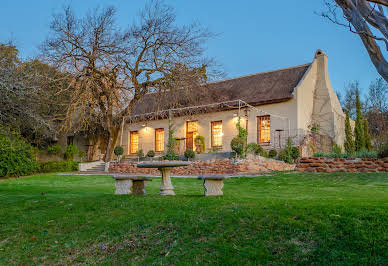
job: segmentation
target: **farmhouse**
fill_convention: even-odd
[[[248,132],[248,143],[255,142],[267,149],[281,149],[290,137],[294,145],[299,145],[312,130],[329,137],[338,144],[343,145],[344,139],[344,121],[345,117],[336,94],[331,86],[328,73],[328,56],[321,50],[317,50],[311,63],[268,72],[260,73],[214,82],[206,84],[206,94],[201,99],[200,104],[195,105],[182,103],[178,108],[170,108],[169,99],[160,99],[161,95],[154,93],[148,94],[137,104],[122,131],[121,145],[124,149],[124,153],[127,157],[134,156],[140,148],[145,152],[152,150],[159,154],[163,154],[167,148],[169,121],[173,125],[175,137],[178,143],[177,147],[179,153],[183,153],[187,149],[199,150],[201,146],[195,144],[195,138],[200,135],[206,147],[202,152],[225,151],[231,151],[230,142],[238,133],[236,123],[240,120],[241,126],[246,128]]]

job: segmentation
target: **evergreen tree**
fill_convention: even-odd
[[[371,151],[372,149],[371,138],[369,133],[369,129],[367,120],[365,118],[363,127],[364,131],[365,147],[368,151]]]
[[[365,148],[365,142],[363,126],[363,120],[361,112],[361,108],[362,108],[359,96],[359,92],[357,90],[356,95],[356,117],[354,133],[355,137],[355,150],[358,151],[363,150],[361,149]]]
[[[355,149],[355,145],[353,137],[352,129],[350,123],[349,113],[350,112],[346,111],[345,130],[345,144],[344,142],[345,151],[350,154],[354,153]]]

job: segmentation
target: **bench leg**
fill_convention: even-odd
[[[116,195],[127,194],[131,194],[132,181],[130,180],[122,179],[124,180],[115,180],[115,186],[116,188],[115,193]]]
[[[161,168],[159,169],[162,175],[162,180],[160,188],[160,195],[175,195],[173,188],[174,190],[174,188],[171,181],[170,173],[171,169],[169,168]]]
[[[139,195],[143,195],[146,194],[146,189],[145,191],[146,183],[144,180],[132,180],[133,184],[132,188],[133,194]]]
[[[223,180],[204,180],[204,183],[203,183],[205,190],[204,195],[207,196],[219,196],[223,195],[222,189],[224,185],[223,182]]]

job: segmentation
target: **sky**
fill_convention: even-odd
[[[178,24],[182,25],[197,22],[217,35],[206,43],[206,55],[215,58],[229,78],[304,64],[312,61],[316,50],[321,48],[329,57],[329,76],[334,89],[340,92],[349,82],[358,80],[362,89],[366,91],[370,83],[379,77],[371,61],[358,36],[349,32],[346,28],[336,25],[315,14],[324,11],[323,0],[301,0],[293,1],[279,0],[274,5],[272,1],[242,0],[238,1],[226,0],[168,0],[164,1],[175,9]],[[61,11],[62,7],[66,5],[71,5],[78,16],[83,16],[90,8],[112,6],[117,7],[117,21],[120,26],[125,27],[131,25],[139,11],[146,4],[146,0],[117,0],[113,1],[101,0],[0,0],[0,42],[11,40],[16,44],[23,58],[31,58],[37,55],[39,51],[37,47],[47,36],[49,32],[49,24],[53,13]]]

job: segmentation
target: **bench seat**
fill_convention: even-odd
[[[200,180],[204,180],[203,184],[204,186],[204,195],[207,196],[219,196],[223,195],[222,189],[224,185],[222,180],[228,179],[231,177],[220,175],[204,175],[202,176],[198,176],[199,181]]]
[[[131,194],[142,195],[146,194],[145,188],[146,186],[146,181],[152,181],[152,177],[136,175],[116,174],[112,176],[114,180],[115,178],[115,184],[116,188],[115,193],[116,195],[125,194]],[[132,187],[132,192],[131,190]]]

